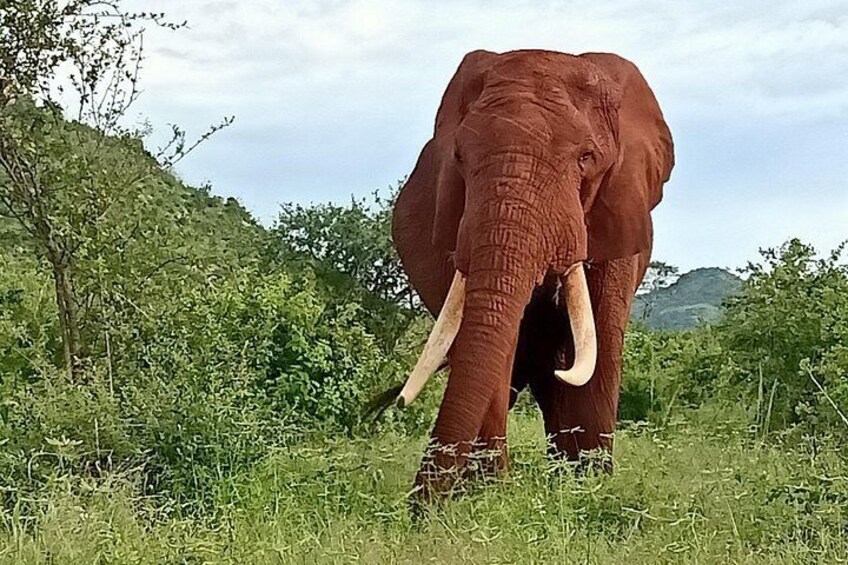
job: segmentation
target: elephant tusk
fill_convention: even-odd
[[[446,299],[422,352],[413,370],[399,394],[398,400],[401,406],[407,406],[412,403],[421,391],[431,376],[444,365],[445,357],[458,333],[462,321],[465,299],[465,291],[466,277],[457,270]]]
[[[555,376],[563,382],[575,386],[581,386],[587,383],[593,375],[597,360],[597,338],[590,297],[584,269],[582,263],[578,263],[569,270],[563,277],[563,283],[571,328],[574,340],[575,359],[572,368],[565,370],[555,370]]]

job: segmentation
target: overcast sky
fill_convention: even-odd
[[[189,20],[189,30],[151,32],[145,41],[149,57],[143,77],[144,94],[135,110],[163,129],[175,121],[197,134],[227,114],[237,120],[180,165],[179,174],[192,184],[210,181],[216,194],[234,196],[265,222],[273,221],[280,202],[344,201],[388,186],[409,173],[424,142],[431,136],[435,112],[446,84],[466,52],[480,48],[496,51],[524,48],[542,48],[568,52],[611,51],[635,61],[654,90],[675,138],[677,164],[663,202],[655,212],[655,257],[687,269],[703,266],[738,267],[757,257],[757,247],[774,246],[795,235],[825,251],[848,237],[848,3],[842,0],[711,2],[688,0],[614,0],[605,2],[456,0],[334,0],[306,2],[289,0],[131,0],[128,5],[166,12],[174,20]]]

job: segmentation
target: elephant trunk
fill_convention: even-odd
[[[548,191],[561,175],[551,170],[541,173],[546,167],[532,158],[508,156],[504,162],[493,161],[475,181],[489,186],[488,199],[479,203],[471,202],[461,228],[455,260],[458,267],[443,307],[416,365],[405,384],[381,395],[378,401],[379,409],[385,409],[395,398],[400,406],[407,406],[417,397],[429,378],[444,362],[445,356],[451,351],[452,382],[463,382],[469,374],[468,386],[478,403],[485,404],[494,386],[508,380],[520,322],[534,285],[551,269],[561,273],[562,297],[568,306],[577,355],[573,368],[556,372],[557,379],[577,387],[585,383],[593,373],[597,352],[594,322],[583,268],[577,268],[586,251],[586,233],[577,191],[561,187]],[[474,196],[484,191],[470,191]]]
[[[451,375],[434,431],[434,440],[443,445],[475,441],[486,412],[496,403],[501,402],[505,405],[494,409],[506,411],[510,373],[521,321],[543,262],[539,261],[542,238],[529,220],[535,216],[526,209],[526,203],[499,197],[482,204],[477,210],[473,241],[469,242],[469,257],[462,322],[450,353]]]

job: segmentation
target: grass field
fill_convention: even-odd
[[[212,518],[175,518],[151,500],[135,497],[131,482],[121,476],[87,485],[80,481],[56,480],[35,516],[6,516],[0,536],[0,563],[493,563],[834,563],[848,561],[848,463],[835,452],[819,445],[790,449],[759,441],[741,425],[700,413],[696,421],[674,422],[663,429],[631,428],[618,434],[615,474],[578,479],[566,468],[554,468],[545,458],[539,420],[528,414],[513,415],[511,425],[512,468],[508,477],[497,484],[479,486],[417,523],[410,519],[406,498],[424,441],[389,435],[373,440],[341,440],[298,447],[272,455],[247,476],[233,477]]]

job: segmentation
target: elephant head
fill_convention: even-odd
[[[500,54],[477,50],[466,56],[449,84],[438,111],[433,138],[425,146],[415,170],[400,195],[394,219],[393,236],[404,266],[427,307],[438,317],[424,351],[398,398],[404,405],[412,401],[449,352],[452,380],[464,383],[455,423],[443,426],[442,440],[465,439],[495,392],[508,383],[521,320],[534,288],[547,278],[559,281],[560,294],[567,305],[574,344],[574,364],[556,372],[561,381],[580,386],[593,375],[596,352],[595,329],[583,265],[634,255],[651,247],[652,233],[650,210],[661,200],[661,190],[673,167],[672,141],[650,89],[634,65],[612,54],[571,55],[542,51],[518,51]]]

